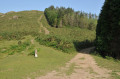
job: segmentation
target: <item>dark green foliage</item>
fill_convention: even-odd
[[[96,28],[96,24],[95,24],[92,22],[90,22],[88,28],[90,30],[95,30]]]
[[[35,55],[35,51],[34,50],[27,55]]]
[[[20,43],[22,44],[15,45],[11,45],[10,48],[6,49],[3,51],[0,50],[1,53],[8,53],[8,55],[13,55],[15,53],[19,53],[23,51],[29,46],[30,46],[30,42],[28,41],[26,42],[21,43],[23,42]],[[20,42],[19,40],[18,43]]]
[[[104,6],[103,7],[99,18],[97,27],[96,32],[96,50],[103,56],[111,56],[115,58],[119,58],[120,60],[120,0],[105,0]]]
[[[21,45],[23,43],[20,41],[18,41],[18,45]]]
[[[56,27],[57,23],[57,11],[53,10],[55,9],[49,9],[51,10],[47,9],[45,10],[45,14],[47,17],[48,21],[51,26]],[[49,17],[49,15],[50,15],[50,16]]]
[[[36,32],[35,33],[35,29],[34,32],[28,32],[26,31],[22,32],[24,31],[18,32],[13,32],[15,31],[11,32],[13,31],[9,32],[8,31],[4,32],[2,32],[0,33],[1,37],[0,35],[0,40],[4,39],[11,40],[15,39],[16,40],[20,40],[24,38],[24,36],[30,35],[35,36],[36,36],[40,33]],[[18,30],[19,30],[19,29],[18,28]]]
[[[88,41],[88,40],[80,42],[81,41],[74,41],[76,40],[71,41],[61,38],[57,36],[53,36],[50,35],[46,36],[42,37],[44,36],[38,36],[36,39],[36,41],[40,43],[42,45],[44,45],[55,48],[56,49],[60,50],[67,53],[72,53],[72,51],[76,51],[77,50],[78,51],[84,48],[87,48],[93,46],[93,42],[92,41]]]
[[[35,55],[35,50],[36,49],[32,50],[33,51],[28,54],[29,56],[33,55],[31,56]],[[39,50],[41,49],[37,49],[37,52],[41,51]]]
[[[63,50],[61,51],[66,52],[68,53],[68,52],[72,51],[73,45],[71,42],[61,39],[56,36],[50,36],[40,37],[40,36],[35,39],[41,44],[44,45],[55,48],[59,50]]]
[[[94,41],[93,41],[86,40],[81,42],[79,41],[75,41],[73,42],[75,47],[77,51],[80,51],[82,49],[94,46]]]
[[[88,13],[90,14],[83,12],[78,12],[80,11],[75,12],[72,8],[68,8],[60,7],[61,8],[58,7],[54,8],[54,6],[50,6],[50,7],[45,9],[44,13],[47,19],[49,24],[53,27],[57,27],[55,28],[66,26],[73,26],[71,27],[75,26],[73,27],[88,28],[90,30],[95,30],[96,28],[97,20],[97,16],[94,14]]]
[[[12,45],[10,48],[11,51],[15,53],[18,52],[19,53],[26,49],[26,47],[30,45],[30,42],[24,42],[23,44],[19,45]],[[10,53],[11,53],[11,52],[10,51]]]

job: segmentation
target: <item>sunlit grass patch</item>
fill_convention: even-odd
[[[25,78],[25,79],[29,77],[30,78],[34,78],[38,76],[44,75],[53,70],[57,70],[59,68],[66,65],[64,64],[69,61],[75,54],[67,54],[57,50],[51,49],[53,48],[43,46],[36,42],[34,42],[34,45],[31,44],[23,51],[22,52],[7,56],[6,58],[0,59],[0,78],[3,79],[21,79]],[[27,55],[30,54],[32,51],[32,54],[34,54],[34,50],[37,49],[38,51],[38,58],[35,58],[34,55]],[[31,39],[33,39],[32,37],[28,37],[30,42]],[[27,38],[26,40],[28,40]],[[22,39],[21,41],[23,41]],[[25,39],[24,40],[25,42]]]
[[[98,56],[92,55],[96,61],[99,66],[102,67],[109,69],[107,70],[112,70],[112,72],[110,72],[111,75],[110,79],[120,79],[120,74],[119,76],[120,70],[120,61],[119,60],[115,60],[115,59],[108,57],[110,58],[104,58],[100,56]]]

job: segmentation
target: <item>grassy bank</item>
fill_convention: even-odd
[[[17,53],[17,51],[12,55],[8,55],[7,57],[0,59],[0,78],[3,79],[24,79],[22,78],[26,79],[27,77],[34,78],[38,76],[43,75],[50,71],[55,70],[61,67],[62,66],[64,66],[66,62],[67,62],[76,54],[67,54],[57,50],[55,50],[51,48],[40,45],[36,42],[34,40],[34,45],[30,44],[27,48],[21,51],[21,53]],[[32,52],[36,49],[38,49],[38,58],[34,58],[34,55],[31,55],[31,51]],[[30,38],[29,41],[35,38],[29,37],[24,37],[26,38]],[[16,46],[18,42],[14,42],[14,43]],[[25,39],[22,41],[26,41]],[[5,46],[1,47],[2,48]],[[2,45],[2,42],[1,43]]]
[[[109,79],[120,79],[120,61],[119,60],[115,60],[115,59],[109,57],[105,58],[104,58],[100,56],[92,55],[96,61],[99,66],[105,68],[109,70],[113,70],[110,72],[111,76]]]

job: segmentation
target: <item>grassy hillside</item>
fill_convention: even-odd
[[[65,50],[68,49],[67,51],[64,52],[68,52],[71,48],[73,50],[81,48],[88,47],[92,44],[91,43],[95,38],[95,31],[92,31],[87,29],[83,29],[75,27],[67,28],[69,27],[58,28],[54,28],[50,27],[50,26],[47,21],[45,17],[43,12],[39,11],[23,11],[19,12],[9,12],[5,14],[0,17],[0,37],[1,41],[3,39],[7,39],[9,40],[14,39],[21,40],[19,39],[24,39],[23,35],[24,36],[28,35],[37,36],[37,38],[39,38],[38,42],[40,42],[41,39],[43,41],[41,42],[47,41],[51,43],[53,43],[50,41],[46,39],[48,39],[53,37],[54,36],[56,38],[61,40],[63,44],[61,49],[60,47],[59,49],[63,51]],[[46,28],[49,32],[49,35],[45,35],[45,30]],[[65,48],[64,44],[67,43],[66,46],[68,46],[67,44],[69,43],[70,45],[69,49],[68,48],[68,47]],[[56,48],[56,46],[54,45],[50,46],[52,45],[46,45],[49,46]],[[85,46],[82,46],[83,44]],[[45,45],[47,44],[42,44]],[[87,43],[86,41],[87,39]],[[82,45],[80,45],[81,43]],[[79,45],[81,46],[78,46]],[[76,48],[77,47],[79,48]]]
[[[70,40],[74,40],[72,39],[77,40],[84,41],[85,39],[92,40],[95,38],[95,31],[90,31],[90,30],[71,27],[72,28],[53,28],[49,26],[48,22],[47,22],[45,17],[43,13],[44,12],[38,11],[22,11],[20,12],[10,12],[3,15],[5,16],[1,17],[0,18],[0,36],[1,34],[4,38],[5,37],[4,34],[6,35],[13,34],[13,35],[18,33],[21,34],[31,34],[38,33],[40,29],[40,26],[37,21],[40,16],[43,15],[42,19],[41,20],[42,23],[44,27],[48,28],[50,32],[51,35],[57,35],[61,37],[62,38],[68,38]],[[14,18],[16,16],[19,18]]]
[[[30,42],[30,46],[29,44],[25,50],[23,47],[21,52],[19,52],[21,48],[21,46],[18,47],[20,47],[19,49],[13,48],[11,48],[11,45],[17,46],[18,45],[18,41],[0,41],[0,48],[5,49],[1,51],[4,51],[9,49],[9,52],[3,52],[2,54],[0,50],[0,79],[18,79],[35,78],[37,76],[39,76],[45,74],[50,71],[55,70],[61,67],[62,66],[64,66],[66,62],[67,62],[76,54],[68,54],[55,50],[51,48],[40,45],[36,42],[34,40],[34,45]],[[23,42],[21,43],[28,41],[32,41],[30,40],[35,38],[32,37],[30,36],[26,36],[24,40],[20,40]],[[38,58],[34,58],[34,55],[33,54],[35,49],[38,49]],[[14,54],[10,55],[8,55],[12,50],[16,50],[16,52]]]
[[[90,40],[90,41],[94,40],[96,35],[95,34],[95,30],[92,31],[87,29],[83,29],[75,27],[68,27],[58,28],[50,27],[50,26],[47,21],[44,15],[42,19],[41,20],[41,21],[43,24],[43,26],[49,29],[51,35],[60,36],[58,37],[66,39],[70,41],[77,40],[82,41],[86,40]]]
[[[23,11],[19,12],[11,12],[7,13],[0,17],[0,38],[3,39],[1,38],[12,39],[18,39],[22,36],[26,35],[30,35],[37,34],[39,31],[39,23],[38,25],[37,20],[43,13],[44,12],[36,11]]]
[[[64,52],[68,52],[70,53],[72,51],[77,51],[75,50],[79,51],[81,49],[88,47],[93,46],[93,42],[95,38],[95,33],[94,29],[93,31],[87,29],[83,29],[75,27],[68,27],[58,28],[50,27],[50,25],[48,24],[46,19],[44,15],[41,20],[41,22],[43,25],[43,27],[46,27],[50,32],[50,34],[49,35],[45,35],[43,34],[38,36],[36,40],[41,44],[44,45],[56,48],[56,49],[61,50]]]
[[[50,27],[45,17],[43,12],[33,10],[35,11],[29,11],[13,12],[9,12],[5,14],[0,14],[0,79],[19,79],[34,78],[38,76],[43,75],[50,71],[55,70],[65,65],[65,63],[69,61],[71,58],[75,56],[77,50],[85,48],[88,47],[93,46],[93,42],[96,36],[94,31],[89,30],[87,29],[83,29],[75,27],[66,27],[58,28]],[[110,79],[112,79],[116,77],[115,79],[119,79],[120,78],[118,75],[120,71],[119,62],[117,62],[117,64],[112,60],[107,60],[97,56],[93,56],[97,62],[99,66],[108,68],[113,70],[112,74],[114,77]],[[38,58],[34,58],[34,52],[36,48],[38,51]],[[45,34],[45,29],[49,30],[49,34]],[[33,42],[35,44],[32,44],[32,40]],[[68,53],[63,53],[63,52],[67,52]],[[47,46],[49,47],[44,47]],[[103,61],[105,62],[100,62]]]
[[[67,62],[76,54],[75,51],[71,52],[73,51],[71,50],[75,50],[74,44],[74,40],[75,42],[77,40],[81,42],[87,39],[90,40],[94,40],[95,36],[95,32],[89,30],[77,28],[58,28],[58,29],[50,27],[45,17],[43,12],[39,11],[22,11],[20,12],[9,12],[0,16],[0,78],[5,79],[7,78],[12,79],[18,79],[25,78],[25,79],[29,77],[32,78],[36,78],[34,77],[42,75],[52,70],[58,69],[59,67],[64,66],[66,62]],[[38,51],[38,58],[34,58],[34,52],[36,48]],[[67,48],[70,53],[74,53],[75,54],[67,54],[62,52],[64,50],[66,50]],[[62,51],[55,50],[51,48],[43,46],[41,45],[44,45],[52,47],[57,49],[62,50]],[[47,36],[45,33],[44,27],[45,28],[49,31],[49,34]],[[52,36],[54,41],[49,41],[48,37],[49,38],[52,38]],[[31,43],[31,40],[34,40],[34,45]],[[57,48],[56,45],[59,44],[59,47]],[[39,42],[35,42],[34,38],[35,39]],[[37,40],[37,38],[40,38],[40,40]],[[42,43],[44,44],[40,45],[42,41]],[[68,48],[69,46],[70,44],[70,49]],[[53,42],[56,41],[57,43]],[[30,36],[32,35],[33,37]],[[54,39],[55,36],[55,41]],[[42,40],[41,42],[39,41]]]

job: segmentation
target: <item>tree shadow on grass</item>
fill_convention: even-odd
[[[81,50],[87,48],[95,46],[94,45],[94,41],[93,41],[86,40],[81,42],[79,41],[73,41],[74,46],[76,50],[76,51],[80,52]]]

